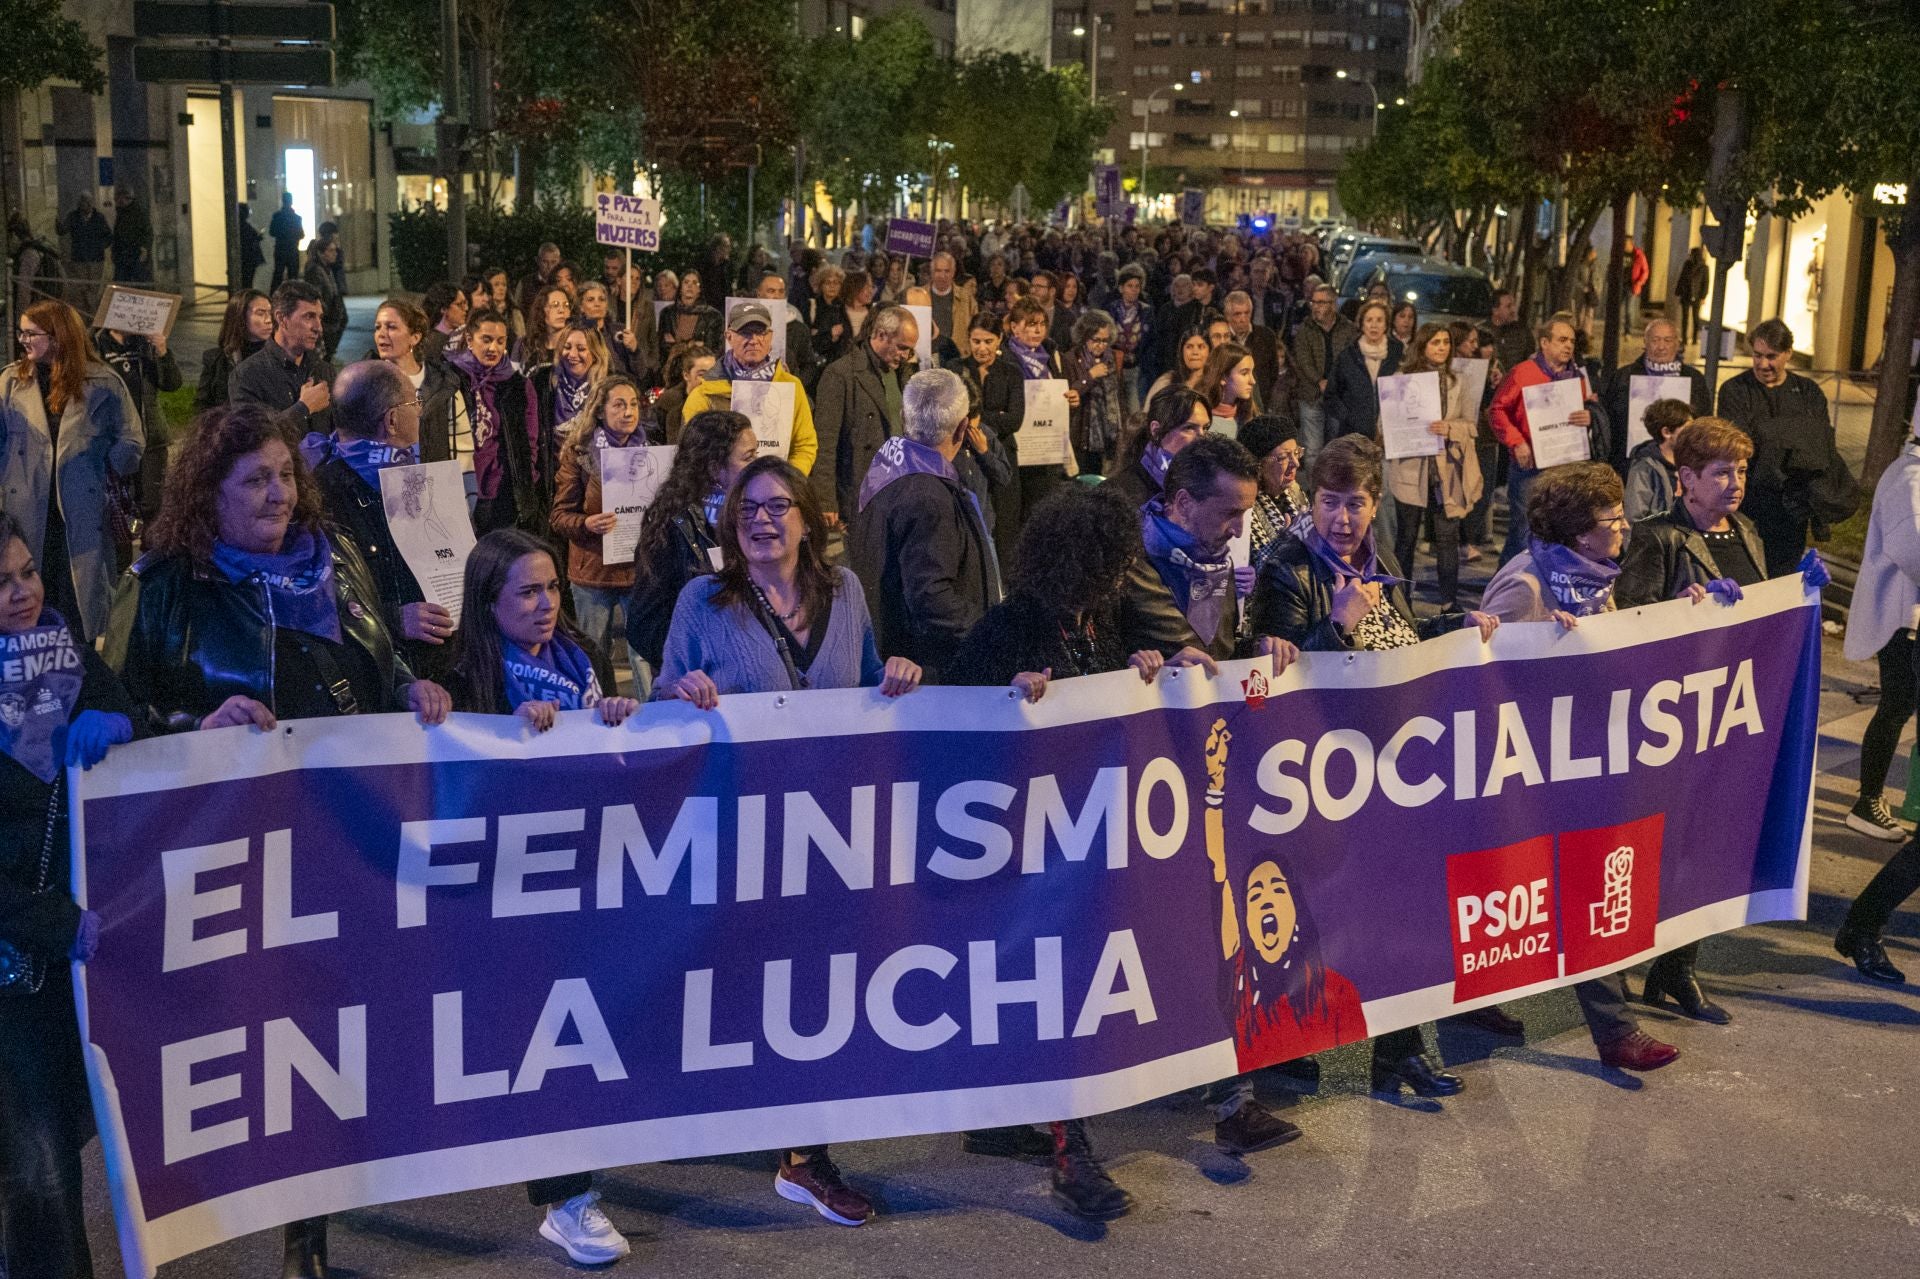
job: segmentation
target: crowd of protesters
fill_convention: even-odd
[[[699,262],[647,278],[617,253],[584,267],[545,245],[522,279],[496,266],[378,306],[371,350],[337,353],[344,325],[336,246],[283,262],[278,215],[273,292],[237,292],[200,373],[194,422],[168,445],[153,394],[181,383],[165,344],[92,333],[69,305],[43,300],[21,313],[18,360],[0,372],[0,641],[42,630],[79,656],[56,688],[67,728],[49,740],[14,739],[0,768],[0,818],[15,831],[0,856],[0,959],[32,956],[30,986],[0,986],[0,1272],[19,1278],[89,1274],[79,1207],[79,1150],[91,1131],[65,959],[89,956],[99,925],[66,891],[65,841],[62,763],[90,765],[132,737],[310,717],[406,711],[433,725],[454,711],[518,716],[539,732],[576,708],[617,726],[650,697],[710,709],[735,693],[864,687],[898,698],[927,683],[1005,687],[1035,701],[1059,678],[1259,659],[1277,676],[1301,651],[1381,652],[1466,628],[1490,642],[1501,623],[1547,621],[1569,628],[1610,609],[1680,598],[1735,607],[1746,587],[1790,571],[1826,581],[1809,541],[1842,515],[1824,400],[1786,366],[1793,336],[1775,321],[1753,331],[1754,364],[1711,398],[1670,321],[1653,320],[1642,357],[1612,372],[1579,357],[1577,317],[1557,313],[1529,330],[1507,292],[1486,322],[1434,323],[1375,298],[1342,315],[1317,243],[1298,234],[1126,228],[1118,237],[945,224],[929,262],[868,250],[798,251],[785,272],[719,238]],[[1854,655],[1879,657],[1886,693],[1853,826],[1906,845],[1850,916],[1837,944],[1870,979],[1900,981],[1877,939],[1890,910],[1920,883],[1920,854],[1878,791],[1920,677],[1920,444],[1887,474],[1868,549],[1888,564]],[[466,564],[461,618],[425,598],[386,527],[379,472],[423,461],[457,462],[478,544]],[[963,1134],[965,1150],[1050,1164],[1056,1196],[1075,1214],[1105,1220],[1130,1207],[1076,1119]],[[584,1171],[529,1184],[541,1235],[583,1264],[627,1253]],[[600,465],[608,450],[675,446],[629,563],[609,563]],[[1399,372],[1440,375],[1442,453],[1387,461],[1380,446],[1378,379]],[[1679,1055],[1638,1027],[1615,975],[1575,988],[1605,1064],[1651,1071]],[[850,1227],[875,1211],[823,1146],[783,1154],[776,1191]],[[1543,468],[1534,454],[1526,388],[1579,379],[1590,461]],[[1240,1156],[1299,1135],[1259,1101],[1244,1074],[1205,1090],[1219,1147]],[[1437,1099],[1465,1088],[1413,1027],[1374,1040],[1373,1086]],[[1025,382],[1063,381],[1070,417],[1065,461],[1022,464]],[[1731,1020],[1696,978],[1694,945],[1658,958],[1640,994],[1708,1024]],[[1495,554],[1489,508],[1506,492],[1506,548],[1477,608],[1459,606],[1461,566]],[[1294,1075],[1313,1077],[1311,1053],[1339,1038],[1337,1008],[1296,1007]],[[326,1273],[326,1219],[286,1228],[287,1275]],[[1628,424],[1628,378],[1688,377],[1690,401],[1660,400]],[[793,415],[771,449],[741,405],[791,387]],[[1493,364],[1477,402],[1456,364],[1478,356]],[[1518,1020],[1494,1008],[1471,1016],[1494,1034],[1521,1035]],[[1431,535],[1434,596],[1422,600],[1414,563]]]

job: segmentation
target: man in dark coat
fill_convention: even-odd
[[[869,317],[866,340],[827,366],[820,377],[815,398],[814,421],[819,447],[810,480],[831,526],[849,522],[856,510],[856,486],[864,480],[876,454],[887,439],[902,433],[902,363],[913,354],[918,335],[917,320],[902,307],[886,307]]]
[[[273,271],[268,291],[276,291],[283,282],[300,279],[299,249],[306,234],[302,218],[294,207],[294,198],[292,192],[282,192],[281,207],[269,220],[268,236],[274,241]]]
[[[380,469],[419,461],[421,399],[403,374],[385,361],[369,360],[348,365],[335,377],[331,437],[310,436],[302,451],[315,463],[313,473],[327,517],[337,534],[352,543],[366,565],[377,590],[383,617],[409,667],[421,678],[440,679],[451,667],[448,645],[454,630],[452,615],[441,605],[429,601],[400,553],[388,525],[379,480]]]
[[[1229,340],[1245,348],[1254,359],[1256,387],[1262,406],[1271,403],[1274,386],[1279,377],[1279,340],[1271,329],[1255,323],[1254,307],[1251,295],[1237,290],[1224,299],[1225,316],[1229,327]]]
[[[154,278],[152,254],[153,234],[151,218],[146,206],[140,202],[131,188],[123,185],[116,189],[114,204],[116,211],[111,246],[114,277],[117,282],[135,284],[152,282]]]
[[[878,449],[863,480],[849,542],[849,560],[863,584],[872,609],[876,644],[883,657],[902,656],[921,665],[926,682],[934,683],[968,631],[1002,595],[998,564],[979,503],[953,466],[968,434],[969,396],[963,380],[948,370],[929,370],[912,376],[902,394],[904,430]]]
[[[1750,334],[1753,367],[1728,380],[1719,390],[1718,415],[1734,423],[1752,439],[1754,451],[1744,509],[1755,525],[1766,548],[1766,576],[1779,576],[1792,570],[1808,544],[1809,526],[1815,523],[1812,491],[1833,457],[1835,435],[1825,395],[1813,381],[1789,372],[1794,337],[1781,320],[1762,321]],[[1813,537],[1824,540],[1826,529],[1816,527]]]
[[[1678,330],[1672,320],[1657,318],[1648,323],[1645,333],[1645,350],[1639,358],[1615,370],[1605,389],[1603,403],[1611,429],[1611,449],[1607,459],[1624,477],[1631,440],[1645,439],[1643,425],[1630,421],[1631,378],[1638,376],[1684,377],[1690,382],[1689,402],[1695,417],[1706,416],[1712,411],[1712,396],[1703,371],[1684,363]]]

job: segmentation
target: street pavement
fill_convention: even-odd
[[[1916,1175],[1915,1051],[1920,1042],[1920,987],[1869,987],[1832,953],[1829,940],[1848,902],[1891,850],[1839,825],[1857,785],[1859,736],[1873,705],[1873,668],[1846,662],[1826,640],[1810,923],[1756,926],[1706,943],[1701,975],[1736,1020],[1724,1029],[1646,1011],[1644,1028],[1682,1049],[1677,1064],[1643,1077],[1601,1068],[1571,995],[1554,991],[1509,1006],[1528,1026],[1524,1044],[1443,1023],[1437,1045],[1468,1088],[1443,1104],[1389,1104],[1368,1095],[1364,1045],[1328,1053],[1318,1095],[1298,1097],[1276,1084],[1261,1091],[1306,1131],[1301,1141],[1237,1161],[1215,1152],[1205,1112],[1192,1097],[1174,1097],[1095,1120],[1095,1142],[1139,1203],[1133,1215],[1104,1227],[1078,1223],[1051,1202],[1044,1169],[962,1154],[950,1135],[848,1144],[834,1151],[853,1182],[876,1197],[881,1215],[858,1231],[837,1227],[773,1195],[770,1153],[621,1168],[601,1176],[607,1209],[635,1250],[613,1273],[724,1276],[1476,1276],[1904,1276],[1920,1263],[1920,1175]],[[534,1234],[540,1216],[517,1186],[352,1211],[334,1219],[332,1255],[340,1279],[539,1277],[582,1272]],[[279,1273],[278,1231],[234,1241],[163,1268],[164,1279],[262,1279]],[[98,1151],[89,1151],[88,1215],[101,1275],[119,1273]],[[1897,917],[1887,939],[1895,963],[1920,975],[1919,902]],[[1727,778],[1724,803],[1751,802],[1739,778]],[[1904,749],[1892,785],[1905,786]]]

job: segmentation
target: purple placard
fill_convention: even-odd
[[[885,247],[889,254],[903,254],[913,257],[929,258],[934,251],[935,229],[933,223],[894,219],[888,223]]]

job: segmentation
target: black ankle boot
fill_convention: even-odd
[[[1904,983],[1906,975],[1891,962],[1877,933],[1871,933],[1844,925],[1834,939],[1834,949],[1854,964],[1862,976],[1879,983],[1897,985]]]
[[[1697,980],[1691,963],[1668,955],[1656,960],[1650,968],[1642,994],[1642,1000],[1650,1006],[1660,1007],[1670,998],[1682,1014],[1693,1019],[1717,1025],[1730,1024],[1731,1014],[1707,997]]]
[[[1132,1196],[1111,1178],[1092,1151],[1084,1121],[1069,1121],[1056,1129],[1053,1177],[1053,1197],[1076,1216],[1086,1220],[1105,1221],[1125,1215],[1132,1208]]]
[[[284,1230],[284,1257],[282,1279],[327,1279],[327,1217],[322,1216],[289,1223]]]

